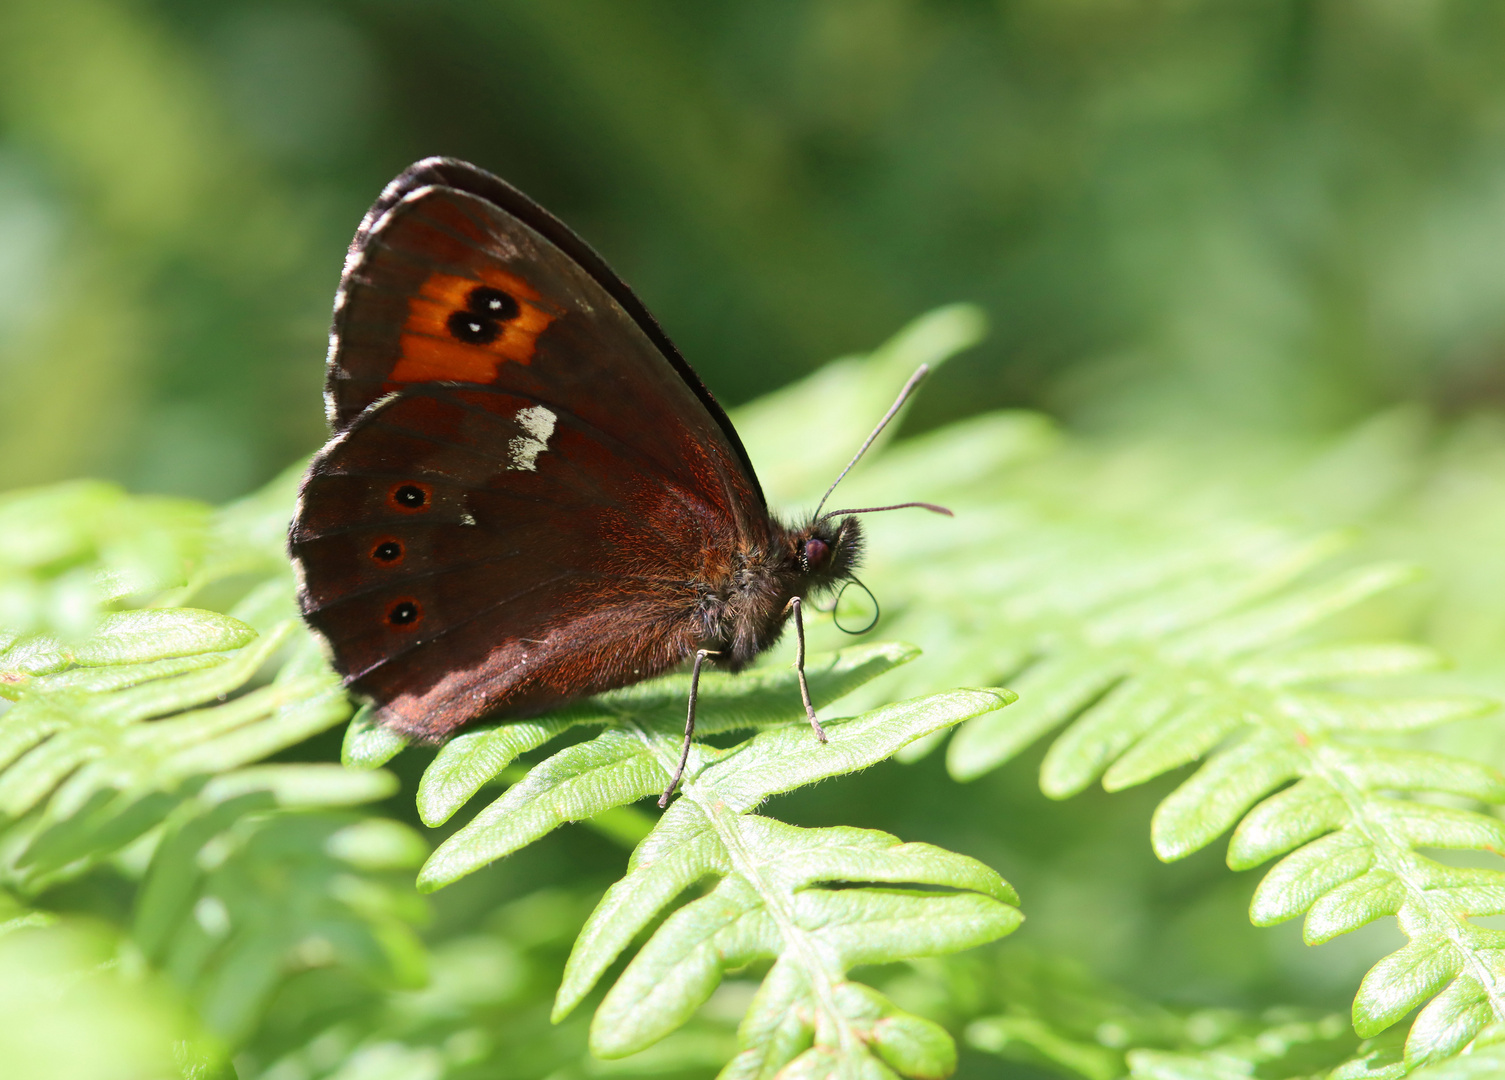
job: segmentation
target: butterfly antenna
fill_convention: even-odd
[[[857,463],[913,393],[919,384],[929,373],[929,365],[922,363],[905,384],[895,401],[825,493],[816,509],[814,517],[819,519],[821,509],[832,493],[842,480]]]
[[[940,505],[916,501],[884,506],[861,508],[846,508],[832,511],[815,520],[821,521],[840,516],[879,512],[907,508],[922,508],[949,517],[954,517],[954,513],[949,509]]]

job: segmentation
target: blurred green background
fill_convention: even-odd
[[[0,0],[0,459],[5,488],[93,474],[145,491],[224,499],[252,490],[324,438],[320,387],[330,305],[349,235],[380,188],[409,162],[435,152],[464,157],[513,181],[572,225],[634,286],[718,395],[732,406],[798,378],[837,354],[870,349],[917,314],[949,301],[975,301],[991,316],[991,337],[940,371],[916,406],[911,430],[996,407],[1038,407],[1086,433],[1248,432],[1247,447],[1307,445],[1403,402],[1421,406],[1359,433],[1401,462],[1366,495],[1367,467],[1306,491],[1298,518],[1361,519],[1404,485],[1429,412],[1445,421],[1505,405],[1505,5],[1495,0],[752,0],[549,0],[361,0],[291,3],[173,0]],[[1212,849],[1169,869],[1153,863],[1144,831],[1153,804],[1168,788],[1049,804],[1034,785],[1039,753],[959,795],[934,759],[903,772],[897,764],[787,799],[788,816],[805,824],[861,823],[976,854],[1022,886],[1028,946],[1068,954],[1158,1000],[1255,1006],[1281,1000],[1343,1010],[1362,970],[1394,942],[1388,925],[1307,951],[1295,926],[1257,932],[1244,919],[1252,876],[1230,877]],[[1489,451],[1489,487],[1455,468],[1418,505],[1442,526],[1420,537],[1400,514],[1379,539],[1440,567],[1444,614],[1426,633],[1498,674],[1505,619],[1475,560],[1450,588],[1449,564],[1498,546],[1505,519],[1478,514],[1505,489],[1505,428],[1457,426]],[[590,835],[518,860],[439,901],[478,909],[531,887],[618,872],[621,852]],[[1484,460],[1464,438],[1457,459]]]
[[[1452,411],[1501,397],[1505,314],[1505,7],[1494,0],[1218,0],[742,0],[712,4],[680,0],[460,0],[260,3],[229,0],[2,0],[0,12],[0,457],[12,486],[86,473],[121,479],[134,488],[223,498],[248,490],[321,440],[319,387],[329,306],[346,242],[373,195],[408,162],[431,153],[461,155],[514,181],[572,224],[638,289],[709,383],[731,405],[788,381],[837,353],[869,348],[914,315],[944,301],[976,300],[993,316],[992,338],[937,379],[914,421],[920,425],[998,405],[1038,406],[1092,428],[1199,420],[1321,432],[1404,398]]]

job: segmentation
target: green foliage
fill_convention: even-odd
[[[837,351],[875,340],[940,297],[975,297],[998,325],[993,343],[930,393],[928,418],[1021,403],[1077,413],[1186,418],[1194,409],[1289,429],[1346,422],[1407,394],[1450,404],[1500,399],[1491,377],[1505,310],[1493,256],[1503,233],[1496,146],[1505,19],[1489,0],[1349,4],[1316,13],[1288,4],[1189,2],[1169,7],[1108,2],[862,0],[594,3],[578,0],[376,5],[321,0],[138,4],[123,0],[8,0],[0,16],[0,220],[10,257],[0,278],[0,455],[14,484],[105,474],[137,489],[230,497],[314,446],[322,429],[317,399],[334,273],[361,213],[399,165],[432,152],[460,153],[514,181],[577,228],[637,287],[716,392],[735,403],[791,382]]]
[[[868,520],[882,636],[925,648],[909,663],[812,627],[827,664],[871,662],[874,677],[823,704],[854,737],[901,699],[915,710],[842,766],[855,769],[888,745],[912,770],[882,764],[728,813],[776,852],[830,869],[828,839],[856,826],[875,850],[976,855],[1019,885],[1032,919],[1002,948],[848,970],[840,949],[805,967],[849,991],[808,1039],[853,1033],[918,1072],[946,1061],[931,1021],[955,1037],[966,1076],[1011,1075],[1015,1060],[1064,1076],[1301,1076],[1368,1077],[1493,1075],[1499,1065],[1498,817],[1491,810],[1505,756],[1497,717],[1465,718],[1505,692],[1505,427],[1499,421],[1504,219],[1499,148],[1505,7],[1469,0],[1416,4],[735,2],[392,4],[10,0],[0,8],[0,453],[12,485],[96,474],[144,490],[229,497],[314,447],[331,278],[360,213],[399,163],[436,150],[466,154],[558,209],[637,286],[724,401],[750,399],[942,296],[975,297],[994,317],[995,338],[926,388],[917,427],[1007,404],[1045,407],[1100,437],[1061,434],[1036,413],[990,414],[886,446],[843,486],[848,506],[927,497],[955,504],[956,522],[884,514]],[[349,710],[290,608],[282,535],[297,470],[224,509],[82,481],[0,498],[0,863],[0,988],[0,1062],[22,1077],[182,1075],[305,1080],[709,1075],[737,1055],[783,1045],[737,1023],[774,1000],[791,963],[749,907],[736,932],[763,951],[743,969],[721,938],[694,957],[711,996],[651,1049],[604,1063],[588,1056],[590,1015],[671,947],[704,900],[751,888],[757,912],[901,893],[930,913],[957,897],[1003,907],[981,882],[747,879],[713,851],[699,879],[654,910],[572,1014],[547,1026],[577,932],[620,876],[628,850],[657,851],[670,818],[620,801],[658,781],[683,682],[457,742],[434,761],[356,717],[335,771],[333,733]],[[777,502],[810,506],[915,362],[977,339],[978,313],[954,308],[919,324],[875,358],[846,360],[739,411],[738,420]],[[749,679],[770,693],[755,725],[714,733],[677,816],[745,781],[737,754],[796,771],[820,759],[788,705],[787,650]],[[947,732],[948,687],[1002,684],[1024,696]],[[1215,864],[1208,846],[1230,829],[1235,867],[1278,859],[1260,886]],[[427,901],[409,887],[419,842],[403,823],[435,830]],[[1325,1035],[1355,985],[1368,1043]],[[1126,986],[1084,988],[1057,949]],[[1406,400],[1327,446],[1309,438]],[[346,857],[371,821],[386,856]],[[791,1032],[816,1014],[793,995]],[[1394,915],[1411,944],[1384,939]]]
[[[386,774],[347,775],[333,765],[257,766],[215,778],[194,798],[177,807],[165,826],[143,880],[132,935],[149,960],[187,988],[207,1026],[232,1046],[250,1037],[278,984],[292,972],[338,965],[385,986],[414,988],[426,982],[426,954],[412,927],[426,919],[425,907],[402,871],[414,868],[428,852],[422,841],[404,826],[387,819],[323,813],[272,813],[279,807],[329,806],[342,799],[356,805],[393,792],[395,785]]]
[[[139,962],[139,955],[103,925],[79,921],[48,921],[30,926],[0,925],[0,1053],[8,1080],[136,1080],[143,1077],[210,1077],[221,1063],[221,1055],[165,984]]]
[[[1420,1080],[1482,1080],[1486,1078],[1499,1076],[1505,1068],[1505,1048],[1495,1044],[1486,1046],[1465,1057],[1460,1057],[1411,1073]],[[1347,1077],[1338,1077],[1334,1080],[1347,1080]]]
[[[191,779],[215,774],[236,783],[239,767],[273,754],[339,722],[350,712],[342,692],[303,632],[284,618],[261,636],[239,619],[193,609],[159,609],[108,615],[96,633],[71,650],[41,638],[22,639],[0,656],[0,676],[16,699],[0,731],[0,812],[17,823],[5,833],[5,885],[32,893],[126,846],[162,820]],[[271,681],[228,702],[294,634],[300,639]],[[260,608],[261,592],[250,596],[250,608]]]
[[[858,504],[921,492],[957,510],[955,529],[915,520],[884,522],[867,582],[884,598],[890,632],[930,643],[929,655],[885,691],[901,693],[924,681],[1008,681],[1021,703],[962,725],[947,747],[947,768],[958,781],[976,780],[1063,724],[1040,765],[1040,786],[1052,798],[1068,798],[1098,780],[1111,792],[1142,784],[1202,758],[1206,763],[1159,804],[1150,833],[1161,859],[1183,859],[1237,825],[1227,856],[1231,868],[1248,869],[1291,851],[1255,892],[1250,915],[1263,926],[1306,913],[1305,940],[1314,945],[1394,914],[1412,943],[1376,966],[1358,990],[1353,1023],[1361,1035],[1377,1034],[1435,996],[1413,1026],[1406,1061],[1420,1063],[1454,1054],[1505,1012],[1498,981],[1496,933],[1468,920],[1505,911],[1505,877],[1498,870],[1453,868],[1416,853],[1416,847],[1494,852],[1505,843],[1496,818],[1429,799],[1505,802],[1505,776],[1489,765],[1407,746],[1398,737],[1493,711],[1494,701],[1474,694],[1411,692],[1417,677],[1441,666],[1436,652],[1410,642],[1332,640],[1321,628],[1417,577],[1406,564],[1340,562],[1345,538],[1217,515],[1142,511],[1110,462],[1052,449],[1053,435],[1033,417],[1000,416],[955,425],[885,455],[842,496]]]
[[[606,1059],[636,1054],[682,1026],[715,991],[725,971],[764,959],[776,960],[741,1026],[737,1055],[723,1076],[771,1076],[785,1066],[813,1074],[884,1071],[876,1060],[904,1076],[946,1075],[955,1063],[946,1031],[894,1007],[876,992],[846,978],[849,967],[959,950],[999,938],[1018,926],[1017,897],[995,872],[973,859],[867,829],[798,829],[751,812],[769,796],[875,764],[914,740],[1012,702],[1008,691],[953,691],[825,722],[830,741],[822,747],[809,736],[793,671],[766,669],[738,677],[709,673],[702,678],[697,727],[705,738],[751,728],[759,733],[723,748],[697,742],[678,798],[636,847],[625,876],[610,888],[583,928],[564,972],[552,1016],[567,1017],[619,956],[683,891],[710,877],[718,884],[663,922],[606,994],[590,1030],[590,1049]],[[426,771],[419,789],[419,811],[431,825],[445,821],[482,787],[507,772],[516,757],[575,727],[603,725],[607,731],[542,759],[443,843],[419,872],[420,885],[437,889],[529,844],[565,822],[587,819],[663,791],[677,760],[689,676],[676,676],[613,693],[548,717],[467,732],[446,745]],[[810,690],[818,708],[915,654],[912,648],[872,646],[809,662]]]
[[[1409,696],[1385,688],[1382,681],[1433,669],[1439,662],[1431,651],[1404,643],[1314,643],[1309,628],[1411,578],[1406,569],[1372,564],[1321,574],[1331,543],[1262,529],[1222,530],[1212,537],[1185,534],[1138,552],[1089,522],[1021,529],[1012,521],[986,550],[1009,552],[989,562],[991,581],[950,598],[980,641],[1009,641],[1016,661],[995,658],[1024,699],[1011,723],[989,716],[963,727],[948,747],[947,765],[956,778],[969,781],[1008,760],[1044,733],[1069,722],[1041,763],[1040,787],[1053,798],[1072,796],[1097,779],[1110,791],[1143,783],[1212,753],[1204,765],[1161,803],[1151,827],[1155,852],[1168,861],[1195,852],[1237,824],[1227,861],[1244,870],[1300,847],[1267,876],[1251,903],[1254,921],[1264,926],[1306,913],[1306,940],[1315,945],[1386,915],[1397,915],[1412,944],[1376,967],[1360,988],[1353,1017],[1361,1035],[1381,1031],[1446,987],[1413,1027],[1407,1060],[1424,1061],[1457,1052],[1505,1009],[1495,988],[1493,932],[1469,924],[1468,917],[1505,911],[1505,876],[1496,871],[1453,869],[1416,854],[1414,847],[1497,850],[1505,840],[1497,820],[1468,810],[1397,799],[1395,791],[1505,802],[1505,777],[1487,765],[1373,740],[1491,711],[1492,702],[1468,695]],[[926,596],[933,598],[943,584],[929,581]]]
[[[301,970],[334,965],[378,986],[422,985],[427,955],[410,930],[423,908],[381,879],[414,855],[411,842],[377,857],[352,856],[363,830],[402,828],[392,821],[332,817],[327,808],[365,803],[392,793],[388,775],[312,764],[258,765],[348,716],[345,696],[290,610],[290,580],[279,552],[289,485],[284,479],[262,494],[198,520],[196,533],[142,502],[135,545],[178,571],[153,580],[158,606],[109,612],[78,642],[13,633],[0,657],[0,687],[15,703],[0,719],[0,795],[7,885],[37,896],[107,864],[139,877],[132,932],[145,957],[181,986],[209,1028],[232,1047],[249,1042],[283,984]],[[599,1006],[590,1045],[605,1057],[639,1052],[685,1024],[732,967],[774,961],[736,1047],[737,1075],[768,1075],[798,1056],[801,1069],[944,1075],[955,1062],[950,1035],[847,977],[849,967],[954,951],[1001,937],[1019,924],[1015,895],[996,873],[972,859],[865,829],[799,829],[752,812],[771,795],[878,763],[909,743],[1013,701],[1008,691],[955,691],[826,720],[831,742],[817,745],[804,725],[792,670],[772,668],[736,679],[710,674],[701,690],[703,734],[753,733],[724,747],[697,744],[677,803],[642,836],[627,876],[607,893],[572,952],[556,1007],[556,1020],[574,1009],[635,938],[701,878],[720,879],[711,893],[676,910],[638,952]],[[595,819],[621,837],[626,805],[663,789],[675,758],[687,681],[677,676],[613,694],[540,720],[471,731],[444,747],[419,784],[419,813],[431,826],[443,823],[489,782],[513,780],[506,793],[447,838],[418,874],[423,888],[440,888],[574,820]],[[812,693],[821,707],[916,654],[912,647],[870,646],[810,661]],[[100,527],[97,489],[95,501],[29,496],[12,537],[14,551],[43,549],[28,533]],[[359,716],[346,733],[345,760],[372,767],[403,748]],[[113,554],[73,539],[68,571],[90,582],[120,577]],[[888,364],[952,350],[970,332],[922,332]],[[605,728],[520,772],[513,761],[574,728]],[[15,557],[13,575],[38,579],[63,558]],[[181,605],[216,598],[226,613]],[[97,595],[97,606],[135,593]]]
[[[1017,898],[997,874],[974,860],[862,829],[802,830],[750,813],[770,796],[876,764],[911,743],[1014,701],[1008,691],[953,691],[826,721],[830,742],[815,744],[805,726],[793,670],[770,668],[737,678],[710,673],[702,681],[697,726],[704,738],[751,729],[758,734],[722,748],[696,743],[678,799],[637,846],[625,877],[611,887],[581,933],[555,1002],[554,1019],[567,1017],[639,933],[684,891],[709,876],[719,884],[666,920],[605,995],[590,1031],[590,1049],[608,1059],[641,1052],[684,1024],[714,992],[726,970],[767,958],[775,961],[741,1026],[737,1055],[723,1076],[770,1076],[786,1066],[807,1075],[894,1070],[905,1076],[946,1075],[955,1064],[949,1035],[845,977],[852,966],[953,951],[993,940],[1018,926]],[[677,759],[689,677],[677,676],[615,692],[540,719],[474,730],[449,741],[425,772],[418,791],[419,814],[430,826],[444,823],[482,787],[506,774],[512,786],[442,843],[418,875],[421,887],[438,889],[544,836],[564,822],[589,819],[664,790]],[[827,379],[850,381],[850,373],[910,369],[917,358],[939,360],[976,336],[976,315],[956,308],[930,318],[868,364],[835,369]],[[809,661],[811,696],[819,709],[917,653],[912,647],[874,646]],[[400,748],[391,736],[360,721],[352,726],[343,751],[346,762],[381,763]],[[583,725],[607,730],[546,757],[520,776],[508,775],[515,758]],[[880,407],[881,380],[858,377],[870,389],[854,403]],[[910,888],[817,888],[822,884],[860,882]],[[833,423],[832,442],[848,433]]]
[[[1290,1077],[1318,1074],[1349,1059],[1359,1044],[1345,1016],[1279,1006],[1257,1014],[1229,1008],[1186,1009],[1158,1005],[1105,983],[1066,959],[1014,948],[979,951],[946,964],[926,963],[890,984],[889,989],[902,1001],[925,1004],[933,1013],[964,1020],[964,1044],[987,1055],[1024,1063],[1081,1080],[1115,1080],[1126,1075],[1167,1080],[1177,1077],[1233,1076]]]
[[[209,508],[186,500],[132,497],[115,485],[85,481],[9,493],[0,499],[0,622],[14,642],[15,636],[47,631],[73,639],[92,631],[102,608],[119,602],[147,597],[175,584],[202,552]]]
[[[643,1049],[684,1022],[717,986],[724,971],[763,958],[777,959],[742,1026],[739,1054],[724,1076],[770,1076],[799,1055],[795,1070],[821,1074],[873,1068],[854,1059],[869,1048],[904,1076],[949,1073],[950,1037],[844,978],[849,967],[962,949],[998,938],[1018,926],[1017,897],[996,873],[974,860],[865,829],[798,829],[748,812],[770,794],[875,763],[918,736],[996,708],[1010,697],[988,692],[953,692],[834,722],[823,752],[812,754],[799,727],[786,725],[702,759],[679,799],[635,850],[626,875],[609,890],[583,930],[556,1000],[555,1017],[567,1016],[638,932],[681,892],[708,875],[719,879],[717,886],[664,922],[607,994],[592,1025],[592,1050],[611,1058]],[[673,765],[673,736],[664,731],[657,740],[663,776]],[[934,888],[814,888],[823,883],[919,884]]]
[[[699,732],[680,794],[662,815],[633,805],[662,791],[678,753],[688,677],[674,674],[532,719],[473,728],[436,750],[409,747],[356,713],[335,766],[330,738],[352,708],[294,611],[282,540],[297,469],[253,497],[213,512],[85,487],[17,496],[4,573],[31,605],[0,656],[0,887],[27,901],[8,922],[36,935],[91,911],[108,922],[163,1006],[142,1029],[192,1043],[205,1070],[231,1052],[238,1076],[294,1080],[365,1077],[593,1076],[604,1070],[734,1077],[948,1075],[960,1060],[1026,1063],[1082,1079],[1259,1076],[1385,1077],[1480,1056],[1501,1013],[1495,932],[1471,920],[1505,910],[1505,878],[1494,868],[1438,862],[1420,849],[1451,848],[1482,858],[1505,844],[1498,820],[1471,807],[1505,799],[1505,778],[1490,765],[1418,744],[1440,724],[1485,714],[1491,699],[1440,671],[1439,656],[1374,615],[1417,580],[1409,565],[1358,557],[1345,534],[1303,528],[1173,483],[1125,449],[1098,451],[1029,414],[995,414],[880,447],[840,489],[843,505],[939,498],[958,512],[954,522],[913,513],[875,516],[866,582],[885,604],[884,632],[929,646],[841,642],[830,618],[812,619],[811,689],[831,739],[822,747],[805,724],[787,645],[750,673],[702,678]],[[1305,914],[1305,940],[1316,945],[1393,914],[1410,942],[1375,965],[1358,988],[1351,1027],[1322,1012],[1282,1005],[1246,1011],[1159,1005],[1077,973],[1064,958],[987,946],[1020,925],[1017,895],[987,863],[900,831],[771,816],[823,780],[894,785],[892,756],[925,768],[944,740],[954,817],[1003,838],[1027,834],[1030,821],[984,821],[967,807],[1015,757],[1058,728],[1040,763],[1039,787],[1055,801],[1101,786],[1119,792],[1192,765],[1149,822],[1155,854],[1179,861],[1233,829],[1227,863],[1240,870],[1282,857],[1254,892],[1251,913],[1260,926]],[[813,501],[916,362],[936,363],[979,338],[978,313],[963,306],[935,311],[868,358],[848,359],[738,417],[775,499]],[[590,875],[532,881],[524,860],[567,840],[574,821],[598,839]],[[412,820],[438,832],[432,853],[411,827],[372,808],[399,788],[412,780]],[[130,541],[114,548],[94,518],[104,507]],[[1421,1008],[1404,1041],[1396,1021]]]
[[[393,776],[317,764],[259,764],[348,718],[349,702],[292,608],[291,581],[279,544],[287,503],[285,486],[217,512],[176,501],[131,498],[103,485],[70,485],[55,491],[12,496],[7,572],[12,581],[32,582],[35,602],[24,628],[72,628],[74,637],[9,633],[0,652],[0,693],[12,702],[0,719],[0,887],[44,901],[50,891],[106,867],[138,881],[129,928],[132,953],[165,976],[156,991],[172,1003],[174,983],[218,1045],[237,1046],[249,1039],[278,986],[301,969],[332,967],[356,972],[384,987],[421,984],[426,956],[411,926],[423,919],[423,903],[399,870],[420,864],[428,849],[405,825],[344,810],[393,794]],[[226,612],[174,605],[99,612],[99,606],[152,595],[159,605],[217,593]]]

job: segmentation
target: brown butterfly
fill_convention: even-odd
[[[388,186],[364,219],[350,247],[335,303],[324,397],[333,436],[307,470],[289,536],[304,619],[324,640],[349,690],[374,702],[380,722],[413,739],[435,741],[481,716],[520,717],[664,673],[693,657],[689,712],[681,761],[660,806],[679,783],[690,747],[699,675],[706,658],[738,671],[779,638],[792,614],[797,632],[799,685],[816,738],[826,741],[805,685],[802,599],[825,595],[851,578],[863,544],[856,509],[821,513],[790,527],[770,514],[746,451],[726,414],[631,290],[566,226],[505,182],[458,159],[430,158],[410,167]],[[925,372],[921,369],[859,452],[860,456]]]

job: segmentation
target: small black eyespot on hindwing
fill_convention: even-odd
[[[421,610],[418,604],[413,600],[405,599],[392,604],[388,610],[386,618],[388,623],[395,627],[409,627],[417,623],[421,617]]]
[[[485,316],[502,323],[515,319],[520,313],[520,305],[513,296],[501,290],[487,286],[481,286],[472,290],[467,296],[467,308],[472,313]]]
[[[371,557],[379,562],[390,564],[401,560],[404,553],[401,543],[394,540],[385,540],[376,544],[371,552]]]
[[[423,509],[429,503],[429,493],[425,486],[409,483],[400,485],[393,489],[390,495],[389,500],[393,506],[401,510],[414,511]]]
[[[446,321],[446,327],[454,338],[463,343],[473,345],[485,345],[495,340],[501,332],[501,325],[491,316],[468,310],[457,310],[450,315]]]

